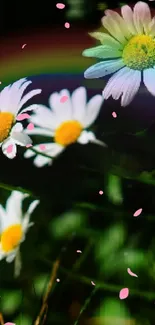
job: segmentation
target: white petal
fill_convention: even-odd
[[[119,91],[119,84],[122,83],[122,79],[123,81],[124,82],[126,75],[129,71],[130,69],[126,67],[125,67],[123,68],[113,75],[109,80],[107,84],[104,89],[102,94],[103,94],[104,99],[108,99],[116,90],[116,87]]]
[[[113,21],[115,21],[118,25],[119,27],[126,39],[129,39],[131,36],[131,34],[128,28],[128,26],[122,17],[116,12],[112,10],[106,10],[105,13],[107,17],[111,17]]]
[[[120,26],[114,18],[110,16],[104,16],[101,20],[103,25],[113,37],[117,39],[120,43],[124,44],[126,43],[126,39],[124,35],[123,31]]]
[[[124,86],[123,91],[122,97],[121,100],[121,105],[125,107],[125,106],[129,105],[138,91],[140,86],[141,80],[141,71],[135,70],[131,70],[130,75]]]
[[[84,127],[86,128],[90,126],[96,119],[98,114],[99,114],[100,109],[104,99],[103,98],[101,95],[95,95],[97,96],[92,97],[88,103],[86,108],[86,112],[85,119],[83,123]]]
[[[31,139],[26,133],[22,132],[11,132],[11,139],[13,139],[14,143],[21,146],[25,146],[24,147],[30,144],[32,144],[32,140]]]
[[[122,53],[122,51],[106,45],[101,45],[87,49],[82,52],[82,55],[88,57],[94,57],[102,59],[114,58],[121,57]]]
[[[12,139],[10,138],[9,138],[5,140],[2,145],[2,150],[4,154],[5,155],[10,159],[11,159],[15,158],[17,151],[16,145]],[[8,152],[8,147],[11,146],[12,146],[12,148],[11,152]]]
[[[18,249],[15,250],[9,254],[6,258],[6,262],[9,263],[13,262],[14,258],[15,259],[17,252]]]
[[[3,219],[4,221],[7,217],[6,212],[2,205],[0,203],[0,234],[3,230],[3,222],[4,224]]]
[[[94,140],[95,138],[95,134],[94,136],[93,132],[84,130],[81,132],[81,134],[77,141],[78,143],[83,144],[83,145],[88,143]]]
[[[46,164],[51,161],[51,159],[47,157],[39,155],[39,153],[48,154],[46,155],[51,156],[51,158],[55,157],[61,153],[64,149],[65,148],[56,143],[43,143],[38,145],[33,146],[33,150],[34,148],[38,153],[38,155],[33,151],[30,149],[27,150],[24,155],[25,158],[29,158],[35,155],[40,156],[43,158],[48,158],[46,159],[42,159],[42,161],[45,165]],[[40,147],[40,145],[41,145],[45,146],[45,150],[42,150]],[[40,162],[41,164],[40,160],[41,161],[39,157],[39,164]],[[38,159],[36,160],[37,162],[38,160]]]
[[[35,156],[35,152],[30,149],[29,149],[25,151],[24,156],[26,158],[30,158],[34,156]]]
[[[107,33],[99,32],[93,32],[88,34],[91,35],[89,36],[96,38],[94,39],[98,39],[101,43],[102,45],[106,45],[114,48],[118,50],[122,50],[123,49],[123,45],[118,42],[118,41],[108,34]]]
[[[27,211],[27,213],[31,215],[37,206],[40,202],[39,200],[34,200],[30,205]]]
[[[59,92],[61,93],[57,93],[57,92],[51,94],[49,98],[49,102],[50,106],[56,115],[57,119],[59,122],[60,123],[66,120],[71,120],[72,118],[72,105],[69,91],[66,89],[64,89]],[[62,102],[60,101],[63,96],[64,98],[64,96],[68,99],[64,102]]]
[[[153,37],[155,36],[155,17],[153,17],[150,24],[149,25],[149,35]]]
[[[44,157],[46,156],[37,155],[35,159],[34,160],[34,165],[39,168],[44,166],[52,161],[52,158]]]
[[[31,116],[30,121],[31,122],[40,127],[47,128],[54,131],[58,124],[56,117],[56,115],[49,109],[46,106],[42,105],[38,105],[38,107],[35,113]]]
[[[99,78],[115,72],[124,66],[126,64],[124,64],[122,59],[118,59],[114,60],[109,60],[102,62],[100,62],[94,65],[87,69],[84,73],[84,77],[88,79],[91,78]]]
[[[148,4],[147,4],[144,2],[138,1],[134,7],[133,14],[134,23],[138,34],[143,34],[143,32],[147,33],[149,29],[149,25],[151,21],[151,15],[150,10]]]
[[[33,90],[26,94],[21,100],[18,107],[18,110],[20,110],[23,105],[30,99],[34,96],[41,93],[43,91],[40,89],[36,89],[34,90]]]
[[[9,198],[8,199],[6,203],[6,208],[7,218],[8,220],[6,221],[8,225],[8,221],[10,224],[17,223],[21,223],[22,209],[22,202],[25,197],[25,194],[21,192],[17,191],[13,191]]]
[[[41,128],[37,128],[37,127],[31,130],[25,129],[24,133],[25,131],[25,133],[30,135],[34,135],[39,134],[37,135],[42,135],[50,137],[54,136],[52,135],[55,133],[47,129]]]
[[[12,128],[11,132],[22,132],[23,130],[23,125],[20,123],[16,123]]]
[[[29,223],[30,217],[34,210],[40,202],[39,200],[36,200],[32,202],[29,207],[25,215],[24,216],[22,223],[24,233],[26,232],[29,227],[30,224]]]
[[[85,115],[85,111],[87,99],[87,96],[85,87],[80,87],[73,91],[72,96],[73,114],[74,119],[80,122],[81,123],[83,123]]]
[[[38,105],[37,104],[33,104],[25,108],[20,111],[20,114],[22,114],[29,111],[33,111],[34,110],[35,111],[38,107]]]
[[[154,96],[155,96],[155,69],[153,68],[149,68],[151,69],[147,69],[143,71],[143,81],[149,92]]]
[[[133,12],[131,8],[127,5],[125,5],[121,7],[121,12],[124,19],[125,20],[128,27],[128,28],[133,35],[136,35],[137,33],[136,27],[135,27],[133,19]]]

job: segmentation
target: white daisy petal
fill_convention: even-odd
[[[7,139],[3,142],[2,147],[3,154],[7,156],[10,159],[12,159],[16,157],[17,150],[16,145],[12,139],[10,138]]]
[[[96,119],[98,114],[99,114],[100,109],[103,102],[103,97],[101,95],[97,95],[93,97],[92,97],[88,103],[86,109],[86,113],[85,118],[83,124],[85,128],[89,127],[95,120]]]
[[[111,35],[121,43],[124,44],[126,43],[126,39],[124,35],[123,30],[121,30],[121,28],[118,23],[117,23],[113,17],[109,16],[104,16],[101,20],[103,25],[108,31]]]
[[[26,133],[22,132],[11,132],[11,137],[14,141],[17,144],[21,146],[25,146],[31,144],[32,144],[32,140],[31,139]]]
[[[37,155],[35,159],[34,160],[34,164],[35,166],[40,168],[44,166],[50,162],[51,162],[52,158],[44,157],[46,156]]]
[[[30,149],[27,149],[24,154],[24,158],[30,158],[34,156],[35,156],[35,152]]]
[[[18,249],[15,250],[9,254],[6,258],[6,262],[9,263],[13,262],[14,258],[15,259]]]
[[[101,32],[93,32],[88,34],[92,37],[93,37],[101,42],[102,45],[106,45],[114,48],[118,50],[122,50],[123,49],[123,45],[118,42],[118,41],[108,34]]]
[[[80,136],[77,141],[79,143],[85,145],[83,144],[88,144],[90,142],[95,140],[95,134],[94,136],[93,132],[84,130],[85,131],[82,131]]]
[[[73,114],[74,119],[82,123],[85,115],[85,110],[87,98],[86,90],[85,87],[80,87],[73,91],[72,96]]]
[[[128,27],[128,28],[133,35],[136,35],[137,33],[136,27],[135,27],[133,19],[133,12],[131,8],[127,5],[125,5],[121,7],[121,11],[123,18],[126,23],[126,24]]]
[[[34,90],[33,90],[26,94],[21,100],[19,104],[18,109],[20,110],[23,105],[30,99],[34,96],[41,93],[43,91],[40,89],[36,89]]]
[[[116,12],[112,10],[106,10],[105,13],[107,17],[111,17],[114,21],[116,21],[118,25],[123,33],[126,39],[129,39],[131,36],[131,34],[128,28],[128,26],[122,17]]]
[[[125,107],[125,106],[129,105],[135,96],[139,89],[141,81],[141,71],[135,70],[131,70],[130,75],[124,86],[123,91],[122,97],[121,100],[121,105]]]
[[[56,117],[59,122],[59,123],[64,121],[65,120],[71,120],[72,118],[72,107],[70,95],[69,91],[66,89],[64,89],[58,93],[56,92],[51,94],[49,98],[49,103],[51,108],[54,112],[56,115]],[[61,102],[63,97],[66,97],[66,101],[62,102]]]
[[[52,137],[54,133],[50,130],[49,129],[41,128],[36,128],[38,127],[35,128],[31,130],[26,129],[23,131],[27,134],[32,135],[42,135],[50,137]]]
[[[151,15],[150,10],[148,5],[144,2],[138,1],[134,7],[133,14],[134,23],[138,34],[143,34],[143,32],[147,33],[148,32],[148,28],[151,21]]]
[[[91,78],[99,78],[115,72],[121,68],[125,65],[122,59],[118,59],[114,60],[109,60],[101,62],[98,63],[88,68],[84,73],[84,77],[88,79]]]
[[[22,123],[16,123],[12,128],[11,132],[22,132],[23,131],[23,127]]]
[[[49,129],[53,131],[57,125],[58,123],[56,116],[52,111],[45,106],[43,105],[38,105],[38,107],[35,113],[31,116],[30,121],[31,122],[36,125],[41,127]]]
[[[9,220],[6,220],[7,226],[9,221],[10,224],[11,222],[16,223],[20,223],[21,219],[22,211],[22,202],[25,197],[24,193],[17,191],[13,191],[7,200],[6,204],[6,208],[7,218]]]
[[[26,213],[31,215],[37,206],[40,202],[39,200],[34,200],[30,205],[27,211],[28,212]]]
[[[100,45],[92,48],[86,49],[82,52],[83,57],[84,56],[89,57],[94,57],[102,59],[114,58],[121,57],[122,53],[120,52],[122,51],[115,48],[105,45]]]
[[[153,68],[149,68],[151,69],[147,69],[143,71],[143,81],[149,92],[154,96],[155,96],[155,69]]]
[[[113,75],[109,80],[107,84],[104,89],[102,94],[103,94],[104,99],[107,99],[112,95],[116,88],[116,86],[118,90],[119,88],[119,83],[122,83],[122,79],[124,84],[125,78],[126,80],[126,75],[130,70],[129,68],[125,67],[123,68]]]
[[[38,107],[38,105],[37,104],[33,104],[21,110],[19,114],[22,114],[26,112],[34,110],[35,111]]]

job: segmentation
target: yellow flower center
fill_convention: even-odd
[[[155,41],[151,36],[143,35],[138,35],[131,38],[124,48],[123,52],[122,57],[126,66],[132,69],[137,70],[144,70],[142,69],[152,68],[155,64]]]
[[[10,252],[18,246],[22,238],[23,232],[22,233],[22,228],[20,224],[15,224],[9,227],[5,230],[4,231],[1,235],[1,245],[2,249],[5,253],[9,253]]]
[[[12,113],[8,112],[1,112],[0,115],[0,142],[3,142],[8,136],[12,125],[14,121],[14,115]]]
[[[55,135],[55,142],[56,142],[61,145],[66,146],[71,144],[75,142],[77,142],[76,141],[80,135],[83,128],[81,124],[78,121],[74,120],[69,120],[71,121],[66,121],[61,124],[56,130]]]

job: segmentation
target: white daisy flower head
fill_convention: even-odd
[[[41,89],[36,89],[31,91],[27,93],[23,96],[24,92],[28,86],[33,81],[27,81],[26,77],[21,79],[6,87],[0,92],[0,145],[4,154],[11,159],[15,157],[17,150],[16,145],[25,146],[32,143],[32,141],[28,135],[24,132],[23,127],[21,123],[17,123],[19,115],[31,110],[35,109],[38,105],[31,105],[21,111],[22,106],[31,98],[36,95],[41,93]]]
[[[99,113],[101,106],[103,102],[103,97],[100,95],[96,95],[91,98],[87,104],[86,91],[85,87],[79,87],[70,95],[69,91],[66,89],[61,90],[60,93],[56,92],[52,93],[49,98],[49,103],[50,109],[42,105],[38,105],[38,108],[30,118],[30,122],[37,126],[31,130],[26,130],[27,133],[31,135],[36,134],[43,135],[54,139],[54,143],[43,143],[35,146],[31,149],[27,150],[24,155],[25,158],[29,158],[35,156],[34,163],[37,167],[41,167],[47,164],[52,164],[52,157],[56,157],[58,155],[68,146],[72,144],[77,142],[81,144],[87,144],[88,142],[92,142],[104,145],[101,141],[97,140],[93,132],[86,130],[90,127],[97,117]],[[36,153],[42,153],[37,155]]]
[[[138,1],[132,10],[128,5],[121,6],[121,15],[114,11],[110,10],[105,10],[105,15],[102,19],[102,23],[108,33],[96,32],[89,34],[101,42],[101,45],[88,49],[84,50],[83,55],[87,57],[95,57],[103,60],[102,61],[92,66],[86,70],[84,74],[85,78],[99,78],[110,74],[115,73],[109,80],[103,91],[104,99],[108,99],[111,95],[116,100],[121,97],[121,106],[127,106],[132,101],[139,89],[142,78],[145,85],[150,93],[155,96],[155,17],[151,18],[151,14],[149,6],[144,2]]]
[[[6,258],[6,262],[12,262],[16,256],[19,250],[20,244],[25,240],[25,236],[29,227],[30,227],[34,224],[29,222],[31,214],[39,203],[39,200],[34,200],[30,205],[26,213],[23,215],[22,206],[22,202],[25,198],[29,196],[28,194],[24,194],[18,191],[13,191],[8,199],[6,203],[5,209],[1,204],[0,207],[0,260]]]

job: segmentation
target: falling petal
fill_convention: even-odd
[[[112,112],[112,116],[115,118],[117,118],[117,116],[116,112]]]
[[[22,49],[24,49],[27,44],[26,43],[22,45]]]
[[[55,280],[58,282],[60,282],[60,279],[58,278]]]
[[[68,100],[68,96],[62,96],[60,100],[61,103],[63,103],[67,101]]]
[[[121,290],[119,294],[119,298],[122,300],[122,299],[126,299],[128,297],[129,293],[129,289],[128,288],[125,288],[121,289]]]
[[[104,192],[101,190],[99,192],[100,195],[103,195]]]
[[[132,215],[135,217],[139,216],[141,213],[143,209],[141,207],[140,209],[136,210],[134,214]]]
[[[75,251],[78,253],[82,253],[82,251],[80,250]]]
[[[66,27],[64,28],[68,28],[66,29],[70,28],[70,23],[66,22],[64,26]]]
[[[34,128],[34,124],[33,123],[29,123],[27,127],[28,130],[33,130]]]
[[[14,323],[8,322],[3,325],[17,325]]]
[[[91,283],[94,287],[96,284],[92,281],[91,282]]]
[[[30,118],[30,115],[26,113],[22,113],[24,114],[19,114],[16,118],[17,121],[22,121],[22,120]]]
[[[127,268],[127,272],[130,273],[128,274],[134,277],[139,277],[134,273],[132,272],[130,268]]]
[[[61,3],[57,3],[56,6],[58,9],[64,9],[65,8],[65,4]]]

